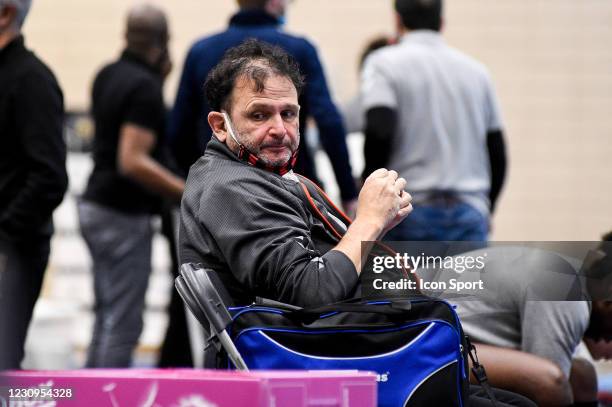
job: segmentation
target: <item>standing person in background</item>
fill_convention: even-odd
[[[62,134],[63,130],[63,98],[61,90],[52,72],[31,52],[25,48],[21,29],[30,7],[30,0],[0,0],[0,370],[19,368],[24,355],[24,344],[33,309],[40,291],[50,251],[50,240],[53,232],[52,213],[62,200],[68,184],[68,180],[65,166],[66,149]]]
[[[280,30],[285,18],[287,0],[238,0],[240,11],[231,17],[228,29],[220,33],[201,39],[192,46],[186,59],[179,87],[170,128],[170,138],[177,160],[186,174],[190,166],[202,155],[211,136],[211,131],[205,119],[211,108],[201,95],[201,90],[208,74],[221,59],[226,50],[239,44],[248,38],[255,38],[281,47],[297,60],[302,74],[306,79],[306,86],[300,98],[300,133],[305,134],[306,118],[312,115],[318,128],[321,142],[330,159],[340,189],[343,205],[349,214],[354,212],[356,206],[357,190],[352,176],[342,119],[331,98],[320,61],[315,48],[308,40],[287,34]],[[303,140],[299,149],[295,171],[313,180],[317,179],[313,158]]]
[[[170,292],[170,301],[167,308],[168,322],[159,354],[157,366],[161,368],[174,367],[194,367],[194,360],[190,345],[190,332],[184,303],[173,283],[169,288]],[[179,211],[175,204],[170,205],[166,205],[161,214],[161,232],[168,242],[169,247],[171,275],[173,282],[179,275],[179,266],[177,249],[178,227],[178,217]]]
[[[95,325],[87,362],[87,367],[128,367],[143,326],[142,320],[146,288],[151,270],[152,215],[159,210],[162,196],[178,203],[184,188],[184,182],[160,164],[160,149],[166,123],[162,91],[163,82],[171,67],[168,52],[168,27],[164,12],[150,5],[139,5],[130,10],[127,18],[126,47],[119,60],[104,67],[96,76],[92,94],[92,112],[95,123],[95,136],[93,150],[94,166],[83,199],[78,205],[81,230],[91,253],[93,262],[95,304]]]
[[[442,26],[442,0],[395,0],[396,22],[400,43],[376,51],[366,60],[362,76],[361,94],[365,118],[365,167],[363,179],[379,166],[394,169],[407,180],[407,187],[414,199],[414,213],[386,236],[388,240],[461,240],[484,241],[488,239],[489,217],[494,208],[505,177],[506,159],[501,120],[489,73],[482,64],[445,44],[440,34]]]

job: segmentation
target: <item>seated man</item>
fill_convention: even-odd
[[[473,299],[456,301],[464,330],[476,345],[480,361],[486,366],[489,379],[492,385],[522,394],[532,399],[540,406],[597,406],[597,379],[593,365],[585,359],[575,357],[575,350],[583,338],[587,343],[612,340],[612,298],[609,284],[612,272],[609,268],[610,247],[606,241],[597,252],[603,257],[588,266],[546,250],[514,247],[496,247],[463,254],[476,257],[486,252],[486,263],[479,275],[487,289]],[[579,272],[586,277],[586,293],[577,284]],[[585,293],[589,298],[581,301]]]
[[[180,263],[201,263],[217,271],[235,304],[249,304],[258,296],[300,306],[318,305],[346,299],[355,293],[365,251],[361,242],[376,241],[411,212],[411,196],[404,190],[406,183],[396,172],[383,169],[376,170],[367,178],[359,195],[356,218],[349,226],[340,219],[334,219],[342,233],[331,235],[323,219],[317,218],[304,202],[301,180],[291,171],[299,143],[299,114],[298,95],[304,83],[292,58],[279,48],[253,39],[228,51],[222,60],[210,73],[205,84],[205,94],[212,109],[207,120],[214,134],[203,155],[191,168],[181,206]]]
[[[248,40],[242,44],[229,50],[221,61],[210,73],[205,84],[206,97],[213,111],[207,117],[214,134],[203,156],[190,169],[182,202],[179,253],[181,263],[200,263],[216,271],[236,305],[251,304],[257,296],[300,306],[313,306],[342,300],[358,294],[358,279],[372,242],[381,239],[386,232],[404,219],[412,210],[410,195],[404,191],[407,182],[394,171],[378,168],[365,181],[358,199],[356,218],[351,222],[339,215],[317,216],[324,197],[306,192],[313,186],[291,171],[299,143],[298,95],[303,83],[294,61],[279,48],[254,40]],[[499,401],[512,401],[511,405],[532,406],[531,402],[512,394],[496,393]],[[470,400],[472,406],[491,405],[475,387]],[[205,366],[219,366],[214,363],[205,362]],[[498,403],[499,407],[511,404]]]

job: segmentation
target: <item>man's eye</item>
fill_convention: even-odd
[[[256,113],[252,113],[251,116],[252,119],[258,121],[264,120],[266,117],[267,116],[263,113],[259,112],[254,112]]]
[[[282,117],[286,120],[291,120],[296,118],[297,117],[297,113],[293,111],[287,110],[289,111],[283,111],[282,113]]]

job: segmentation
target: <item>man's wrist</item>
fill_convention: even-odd
[[[357,217],[352,223],[348,231],[349,234],[353,235],[363,242],[366,241],[373,241],[378,240],[381,236],[384,230],[384,226],[375,221],[369,219],[365,219]]]

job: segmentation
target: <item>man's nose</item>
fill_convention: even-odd
[[[283,137],[287,132],[283,118],[279,115],[275,115],[271,118],[272,122],[271,121],[269,133],[274,136],[281,137]]]

